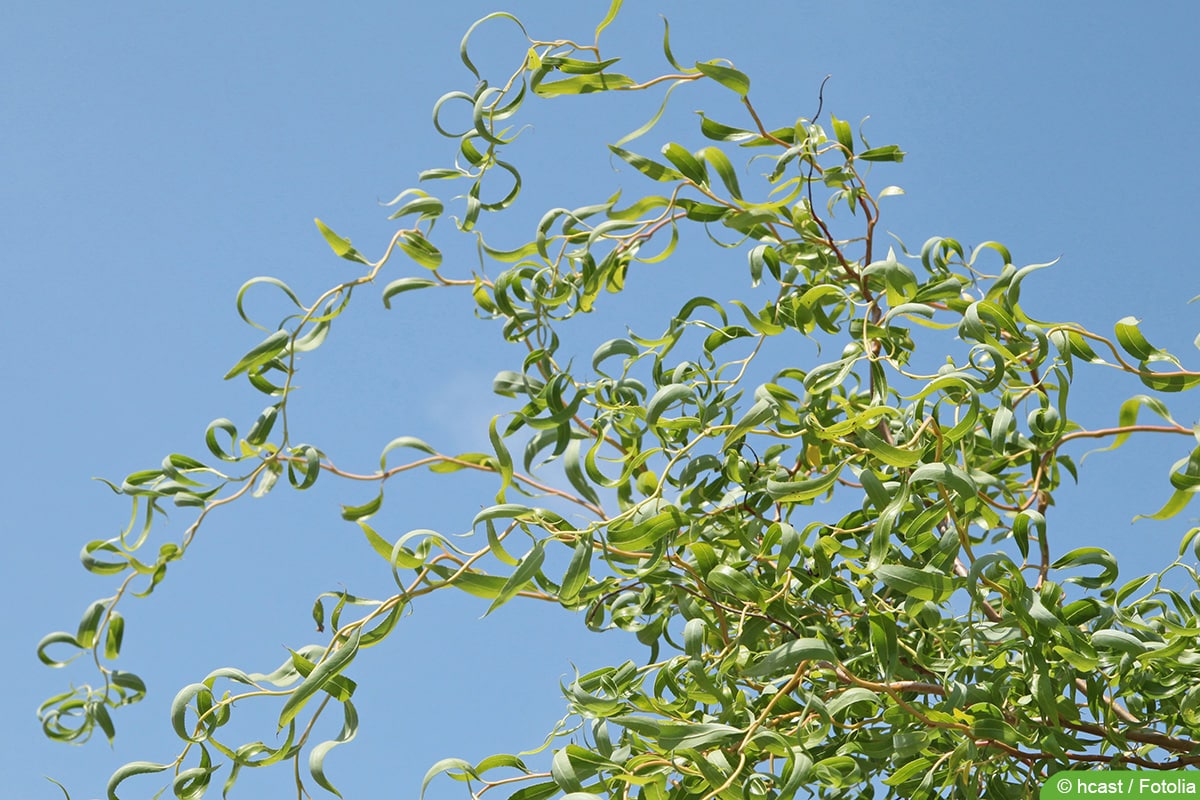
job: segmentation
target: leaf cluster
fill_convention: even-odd
[[[1200,604],[1189,554],[1200,555],[1200,528],[1184,534],[1177,558],[1160,572],[1119,585],[1117,560],[1099,545],[1061,551],[1052,537],[1054,495],[1078,473],[1071,442],[1102,438],[1114,450],[1136,434],[1183,436],[1192,450],[1169,470],[1170,492],[1153,519],[1174,518],[1200,486],[1200,432],[1173,420],[1162,395],[1194,389],[1200,378],[1124,318],[1109,338],[1070,322],[1034,319],[1022,303],[1023,282],[1044,264],[1017,267],[1004,245],[933,237],[913,252],[878,246],[879,202],[903,190],[870,185],[873,165],[903,160],[898,146],[872,146],[844,120],[803,119],[768,129],[751,101],[751,79],[720,58],[682,66],[663,37],[671,72],[643,80],[620,74],[597,42],[620,8],[618,0],[596,31],[596,45],[531,38],[510,77],[489,84],[468,54],[477,25],[520,21],[503,12],[479,20],[462,41],[462,60],[479,84],[440,98],[433,126],[457,145],[455,164],[422,172],[422,183],[466,188],[452,200],[412,187],[391,201],[401,227],[375,262],[318,219],[318,228],[335,255],[363,269],[306,305],[278,278],[253,278],[237,294],[240,317],[267,334],[228,370],[269,400],[245,433],[224,417],[207,426],[205,461],[178,453],[109,487],[132,500],[132,521],[120,536],[84,546],[84,568],[121,581],[115,594],[88,607],[75,633],[50,633],[37,652],[52,667],[89,652],[103,681],[48,699],[40,710],[47,735],[68,742],[115,731],[110,710],[143,697],[139,678],[113,668],[125,630],[119,604],[151,593],[217,508],[286,483],[303,491],[324,476],[377,484],[374,499],[342,510],[395,579],[395,594],[374,600],[339,591],[317,597],[311,615],[330,641],[298,648],[271,674],[221,667],[177,694],[169,715],[183,748],[173,763],[133,762],[112,776],[109,797],[133,776],[171,770],[175,797],[202,797],[225,757],[228,796],[241,770],[292,760],[298,796],[306,796],[299,759],[316,785],[337,794],[323,767],[330,749],[354,738],[358,718],[348,671],[361,652],[394,634],[403,611],[425,594],[452,587],[485,600],[489,612],[518,598],[556,603],[595,630],[625,629],[648,647],[648,658],[577,675],[563,690],[568,713],[544,744],[547,769],[505,753],[474,764],[452,757],[433,766],[424,784],[441,775],[513,800],[856,797],[875,781],[892,797],[1030,797],[1049,772],[1095,764],[1167,768],[1197,763]],[[319,348],[359,287],[375,282],[398,250],[419,269],[386,282],[381,297],[389,308],[410,291],[456,290],[524,356],[497,374],[493,389],[513,406],[491,421],[486,452],[447,453],[407,433],[383,447],[377,471],[350,473],[288,426],[299,357]],[[493,248],[484,231],[521,193],[520,169],[502,157],[524,103],[564,96],[665,88],[663,105],[649,122],[609,148],[647,190],[631,203],[618,192],[584,207],[547,210],[519,248]],[[576,363],[558,333],[577,316],[598,312],[645,265],[669,260],[683,237],[698,234],[739,270],[729,285],[742,299],[689,298],[656,331],[625,331]],[[496,497],[468,523],[471,546],[436,530],[388,531],[376,526],[388,482],[419,468],[448,476],[466,470],[494,476]],[[651,156],[639,144],[665,113],[672,91],[710,81],[736,96],[746,117],[735,124],[699,115],[698,132],[711,143],[695,151],[668,141]],[[1146,388],[1119,406],[1117,426],[1092,430],[1073,420],[1070,393],[1076,370],[1099,367],[1119,371]],[[235,702],[279,701],[280,746],[224,741]],[[470,275],[446,276],[434,226],[454,206],[450,234],[476,240],[481,267]],[[183,538],[146,557],[154,521],[166,502],[197,511]],[[250,320],[245,300],[258,286],[283,293],[296,310],[270,329]],[[309,745],[316,718],[340,704],[344,726],[336,739]],[[450,132],[440,120],[451,103],[470,106],[471,127]],[[763,171],[747,181],[743,160]]]

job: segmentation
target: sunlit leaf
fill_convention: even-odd
[[[831,662],[836,661],[836,655],[828,643],[821,639],[813,638],[802,638],[789,641],[772,650],[751,666],[746,672],[753,677],[773,679],[790,675],[801,663],[809,661],[822,661]]]
[[[837,482],[843,465],[839,465],[837,468],[825,474],[810,478],[792,481],[768,480],[766,490],[769,496],[776,502],[789,503],[802,503],[810,501],[828,492]]]
[[[697,70],[733,91],[741,97],[745,98],[749,89],[749,78],[743,73],[735,69],[715,63],[716,62],[696,62],[695,66]]]
[[[243,372],[263,365],[271,361],[285,350],[292,334],[285,330],[277,330],[243,356],[224,377],[227,380],[234,377]]]
[[[367,262],[356,249],[351,246],[350,240],[340,236],[323,223],[320,219],[313,219],[324,239],[337,256],[364,264]]]
[[[325,759],[333,748],[354,739],[357,733],[358,725],[358,719],[357,712],[352,704],[347,699],[343,704],[343,713],[344,719],[342,728],[338,735],[335,739],[322,742],[314,746],[310,752],[308,764],[309,770],[315,782],[321,787],[341,798],[341,793],[330,783],[325,774],[324,763]]]
[[[108,800],[120,800],[116,789],[128,778],[139,775],[156,773],[168,769],[171,765],[145,761],[136,761],[125,764],[113,773],[109,780],[107,787],[107,794]]]
[[[437,281],[431,279],[411,277],[397,279],[389,283],[384,289],[382,295],[383,302],[386,307],[390,309],[392,298],[399,294],[406,292],[439,285]]]
[[[910,597],[939,603],[945,601],[954,590],[954,581],[948,576],[939,572],[930,572],[902,565],[885,564],[879,567],[876,572],[878,578],[888,587]]]
[[[538,540],[523,558],[520,563],[506,581],[499,594],[485,612],[485,616],[506,603],[520,591],[524,589],[540,571],[545,555],[544,550],[545,544],[544,540]]]
[[[277,726],[280,731],[299,713],[314,694],[324,688],[329,681],[340,674],[352,661],[358,650],[360,629],[356,628],[348,638],[316,665],[315,669],[290,693],[281,710]]]
[[[612,145],[608,148],[623,160],[648,177],[656,181],[674,181],[683,179],[683,175],[677,171],[655,161]]]

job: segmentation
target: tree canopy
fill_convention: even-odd
[[[681,63],[665,27],[661,74],[628,76],[599,43],[622,5],[615,0],[590,44],[533,37],[513,14],[493,13],[468,29],[460,54],[476,85],[444,94],[433,110],[434,129],[457,146],[452,162],[429,169],[388,204],[399,228],[389,242],[354,245],[323,220],[315,223],[334,254],[359,268],[359,275],[303,300],[283,279],[254,277],[237,292],[237,313],[260,337],[226,372],[267,398],[257,420],[212,420],[197,454],[175,453],[108,486],[131,501],[131,523],[119,537],[85,544],[84,568],[118,582],[114,593],[89,605],[74,631],[47,634],[37,653],[51,667],[86,653],[100,679],[48,699],[39,710],[47,736],[69,742],[115,733],[114,711],[146,694],[142,679],[113,665],[126,634],[122,606],[153,591],[225,505],[333,479],[378,486],[372,500],[341,507],[396,582],[388,597],[325,592],[310,607],[322,643],[296,644],[283,664],[216,667],[179,690],[167,713],[181,744],[174,762],[131,762],[110,778],[110,798],[157,779],[181,799],[235,790],[241,771],[291,762],[298,797],[312,786],[338,794],[327,754],[356,735],[354,662],[402,628],[405,611],[436,590],[455,589],[486,600],[488,613],[512,601],[560,604],[565,624],[630,631],[646,646],[647,657],[574,675],[562,688],[567,712],[539,752],[435,763],[424,780],[462,780],[473,795],[528,800],[843,797],[1028,797],[1056,770],[1098,765],[1163,770],[1197,763],[1200,527],[1187,530],[1160,571],[1119,584],[1117,560],[1100,545],[1064,549],[1054,541],[1054,493],[1078,475],[1080,444],[1115,450],[1136,435],[1184,436],[1153,520],[1177,517],[1200,486],[1200,430],[1173,417],[1164,398],[1200,385],[1200,375],[1148,340],[1132,317],[1104,335],[1068,321],[1038,319],[1022,304],[1022,289],[1045,264],[1017,265],[1005,245],[935,236],[917,247],[884,238],[880,215],[902,188],[873,181],[873,168],[904,160],[899,146],[868,143],[864,131],[826,110],[818,92],[809,118],[764,121],[751,99],[751,78],[725,59]],[[456,292],[483,321],[478,331],[522,346],[522,358],[498,371],[492,388],[512,405],[490,422],[486,452],[446,452],[410,431],[382,444],[377,470],[337,467],[337,443],[307,441],[288,414],[304,397],[294,379],[371,284],[392,309],[435,291]],[[509,220],[522,188],[521,165],[506,159],[526,104],[645,92],[662,96],[657,113],[608,149],[638,179],[579,208],[549,208],[515,245]],[[580,320],[601,314],[640,269],[672,258],[685,241],[728,264],[728,300],[698,295],[665,309],[655,329],[614,328],[593,341]],[[457,531],[387,530],[375,521],[393,486],[420,469],[454,480],[468,472],[489,475],[495,489]],[[675,96],[698,82],[718,86],[738,101],[740,119],[697,115],[700,149],[653,139]],[[1116,405],[1117,426],[1095,429],[1074,421],[1069,395],[1078,370],[1121,372],[1133,394]],[[471,36],[483,25],[517,25],[529,40],[505,75],[483,75],[471,59]],[[256,705],[270,705],[276,726],[247,741],[227,735],[229,722]],[[196,511],[182,538],[161,541],[154,523],[167,504]],[[443,263],[444,242],[465,237],[478,249],[477,269]],[[282,320],[260,319],[255,298],[270,290],[294,307]],[[337,716],[341,730],[318,742],[318,719]]]

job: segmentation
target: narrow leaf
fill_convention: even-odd
[[[293,690],[282,708],[278,722],[278,729],[281,730],[293,720],[311,697],[348,666],[356,654],[359,645],[360,629],[356,628],[347,640],[318,664],[302,683]]]
[[[372,500],[360,506],[342,506],[342,518],[348,521],[355,521],[364,520],[377,512],[382,505],[383,497],[383,492],[382,491]]]
[[[772,479],[767,481],[766,491],[773,501],[784,503],[806,503],[818,497],[828,491],[835,485],[844,465],[840,465],[826,474],[796,481],[779,481]]]
[[[670,384],[658,390],[646,405],[646,419],[647,425],[654,426],[665,411],[674,404],[694,399],[693,389],[689,386],[678,384]]]
[[[662,148],[662,153],[687,179],[700,186],[706,186],[708,182],[708,176],[702,163],[685,148],[675,143],[669,143]]]
[[[320,219],[313,219],[324,238],[336,255],[345,259],[362,263],[368,263],[351,244],[350,240],[340,236],[323,223]]]
[[[743,73],[735,69],[717,64],[713,62],[697,62],[695,66],[702,74],[715,80],[719,83],[733,91],[743,98],[747,96],[749,88],[749,78]]]
[[[287,330],[278,330],[269,336],[240,359],[230,371],[224,377],[225,381],[249,370],[265,364],[278,356],[286,347],[291,335]]]
[[[107,800],[119,800],[116,790],[126,779],[137,775],[157,773],[167,769],[172,765],[143,761],[136,761],[124,765],[114,772],[107,785]]]
[[[391,299],[401,293],[439,285],[436,280],[425,278],[407,277],[394,280],[385,287],[382,294],[382,299],[386,308],[391,308]]]
[[[744,671],[750,677],[773,679],[791,674],[804,661],[836,661],[836,656],[829,644],[822,639],[814,638],[800,638],[785,643],[772,650]]]
[[[908,596],[937,603],[945,601],[952,593],[954,589],[953,579],[945,574],[926,571],[907,566],[884,564],[876,570],[877,577],[887,586]]]
[[[609,145],[610,150],[643,174],[655,181],[665,182],[682,180],[684,175],[671,168],[640,155],[622,149],[613,145]]]
[[[878,162],[902,162],[906,154],[895,145],[889,145],[884,147],[875,148],[865,151],[858,156],[859,159]]]
[[[509,601],[514,596],[528,585],[533,578],[538,575],[545,556],[544,552],[545,540],[538,540],[505,583],[500,593],[486,611],[485,616]]]
[[[343,706],[344,720],[342,729],[335,739],[322,742],[313,747],[309,755],[309,770],[315,782],[327,791],[341,798],[341,793],[328,781],[324,769],[324,761],[329,752],[336,746],[350,741],[355,738],[358,727],[358,717],[355,708],[349,701],[344,701]]]

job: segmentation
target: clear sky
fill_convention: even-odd
[[[203,428],[217,416],[248,424],[262,404],[244,383],[220,378],[257,338],[234,314],[234,293],[250,276],[276,275],[310,298],[354,269],[332,256],[311,222],[319,215],[373,257],[394,229],[380,203],[415,183],[418,170],[450,164],[454,146],[430,127],[430,106],[447,90],[474,88],[456,53],[461,34],[494,3],[161,3],[135,0],[119,4],[11,3],[0,26],[0,283],[5,301],[0,323],[5,451],[0,471],[6,615],[0,750],[5,797],[58,798],[42,775],[54,775],[78,798],[101,796],[111,770],[132,759],[169,760],[178,749],[166,713],[175,691],[222,665],[268,671],[293,647],[318,640],[307,612],[316,594],[342,587],[367,595],[388,590],[390,575],[337,505],[368,500],[370,490],[320,485],[308,496],[285,490],[219,515],[150,599],[126,604],[128,627],[121,663],[151,683],[147,701],[118,715],[115,748],[99,738],[78,749],[43,740],[33,711],[44,698],[93,677],[82,664],[54,672],[37,664],[33,645],[48,631],[74,628],[86,604],[113,591],[113,583],[81,571],[77,555],[85,541],[113,536],[126,523],[126,502],[91,480],[156,466],[169,452],[203,454]],[[753,79],[751,96],[774,127],[814,113],[817,86],[828,72],[825,109],[853,122],[868,115],[872,144],[900,143],[910,157],[887,175],[908,193],[886,206],[882,225],[914,247],[932,235],[1005,242],[1019,264],[1062,259],[1025,285],[1032,316],[1082,321],[1106,333],[1126,314],[1143,318],[1146,335],[1197,365],[1191,341],[1200,327],[1200,275],[1193,253],[1200,181],[1195,49],[1200,23],[1193,3],[856,3],[629,2],[605,40],[606,53],[629,56],[639,75],[661,68],[659,11],[670,16],[674,51],[683,61],[726,57]],[[563,711],[557,683],[572,672],[641,654],[623,634],[587,634],[579,620],[550,607],[510,606],[480,622],[481,601],[438,595],[418,607],[387,644],[361,654],[353,669],[362,724],[358,741],[331,754],[326,770],[347,797],[414,796],[426,767],[445,755],[471,759],[534,747]],[[295,414],[303,435],[348,468],[369,469],[383,443],[400,434],[419,435],[448,450],[485,448],[487,419],[507,406],[489,393],[491,376],[518,358],[453,295],[408,295],[388,313],[369,289],[306,366]],[[1188,445],[1136,446],[1089,460],[1082,489],[1061,499],[1050,520],[1056,542],[1102,544],[1120,555],[1125,578],[1169,560],[1195,509],[1166,525],[1129,524],[1133,513],[1154,511],[1168,495],[1167,469]],[[603,199],[632,176],[614,172],[603,148],[648,117],[653,99],[539,102],[519,156],[529,184],[522,212]],[[419,478],[389,492],[389,524],[460,532],[489,494],[478,484]],[[589,39],[608,2],[537,2],[510,4],[536,37]],[[703,100],[679,91],[672,116],[642,144],[651,153],[670,137],[699,147],[691,113]],[[729,297],[745,285],[744,256],[731,265],[667,263],[666,279],[730,279]],[[1098,381],[1082,408],[1096,423],[1115,423],[1117,404],[1141,388]],[[524,49],[510,29],[481,37],[480,64],[508,68]],[[234,797],[288,796],[289,775],[279,769],[244,775]],[[1196,421],[1194,399],[1173,406],[1181,423]],[[462,797],[462,787],[445,781],[429,796]],[[190,518],[177,510],[164,531],[177,536]],[[128,797],[149,796],[158,783],[131,783]]]

